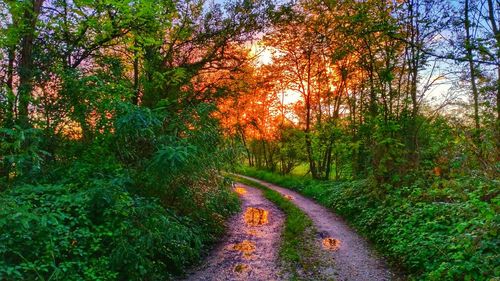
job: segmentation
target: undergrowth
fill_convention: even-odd
[[[169,280],[197,262],[203,252],[223,234],[225,220],[239,209],[238,197],[229,190],[229,183],[218,173],[226,161],[219,143],[220,135],[216,126],[185,128],[186,133],[182,133],[184,124],[179,122],[166,129],[161,121],[167,116],[158,112],[133,106],[118,107],[114,122],[114,133],[97,135],[92,141],[59,139],[52,152],[53,157],[37,167],[24,152],[3,150],[6,145],[0,145],[0,163],[3,155],[15,152],[9,159],[17,161],[8,178],[0,178],[0,280]],[[183,118],[191,126],[200,120],[205,107],[197,109],[196,120],[190,123],[188,117]],[[31,141],[25,136],[19,140],[8,140],[14,143]],[[172,118],[182,118],[177,112]],[[179,132],[180,137],[168,130]],[[205,120],[207,125],[215,121]]]

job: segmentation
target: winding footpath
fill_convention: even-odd
[[[243,184],[237,183],[234,188],[242,200],[242,211],[228,221],[228,233],[218,246],[213,250],[205,262],[190,275],[187,280],[250,280],[254,281],[287,280],[287,274],[283,272],[278,259],[279,244],[285,216],[276,206],[264,198],[260,190]],[[261,184],[280,193],[292,202],[311,218],[317,231],[317,240],[312,248],[322,260],[321,269],[321,280],[350,281],[382,281],[398,279],[389,269],[386,263],[371,250],[367,242],[346,224],[343,220],[321,205],[293,191],[250,177],[239,175],[239,176]]]
[[[353,230],[339,217],[334,214],[329,210],[310,199],[305,197],[294,191],[250,177],[239,175],[241,177],[257,182],[286,196],[290,196],[292,201],[310,217],[318,231],[318,243],[322,243],[323,239],[329,237],[336,238],[339,242],[336,251],[327,251],[335,261],[335,281],[383,281],[396,279],[389,269],[386,263],[371,250],[367,242]]]

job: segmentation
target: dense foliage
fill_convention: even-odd
[[[415,276],[430,279],[482,279],[497,274],[498,183],[500,151],[500,62],[499,1],[487,0],[322,1],[318,0],[280,1],[256,0],[213,1],[203,0],[4,0],[0,6],[0,279],[123,279],[164,280],[172,277],[197,260],[202,250],[222,233],[224,220],[238,209],[238,201],[220,174],[241,161],[258,168],[289,174],[300,166],[315,180],[337,179],[343,182],[308,182],[301,191],[315,197],[352,221]]]
[[[237,198],[228,190],[228,183],[212,172],[223,159],[213,157],[209,159],[203,152],[216,149],[217,133],[210,130],[190,131],[190,136],[177,140],[165,132],[156,114],[148,110],[133,107],[122,113],[116,121],[116,132],[111,135],[101,135],[94,145],[68,144],[57,154],[62,158],[57,161],[34,168],[32,158],[16,155],[22,169],[11,182],[11,187],[1,194],[0,234],[0,278],[11,280],[74,280],[89,279],[112,280],[164,280],[181,273],[188,266],[198,261],[204,247],[213,242],[224,230],[224,219],[238,209]],[[31,150],[25,155],[38,155],[36,150]]]
[[[242,172],[298,191],[316,200],[345,218],[353,226],[372,241],[379,249],[382,254],[409,273],[412,280],[489,280],[500,275],[500,258],[498,232],[500,225],[500,200],[488,197],[491,191],[498,190],[500,182],[481,178],[465,178],[458,180],[442,180],[433,184],[423,180],[415,182],[411,185],[395,188],[388,185],[384,186],[386,193],[382,196],[372,193],[370,187],[373,183],[367,180],[343,181],[320,181],[294,176],[281,176],[267,172],[246,168]]]
[[[1,250],[0,277],[7,280],[98,280],[142,280],[145,275],[152,280],[161,280],[181,271],[184,267],[197,259],[202,245],[208,240],[207,230],[187,219],[166,211],[156,202],[149,199],[133,196],[129,193],[111,185],[103,183],[97,187],[81,190],[69,185],[54,185],[22,186],[3,195],[1,199],[2,208],[0,218],[0,228],[2,232],[0,239]]]
[[[232,158],[233,152],[225,147],[218,120],[214,116],[216,100],[227,94],[215,81],[230,77],[224,70],[229,66],[236,71],[247,57],[239,44],[259,29],[262,18],[260,1],[209,5],[203,1],[86,1],[32,0],[26,1],[0,1],[0,280],[168,280],[199,260],[202,252],[224,232],[224,220],[238,209],[238,200],[219,173]]]

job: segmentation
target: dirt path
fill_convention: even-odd
[[[190,275],[186,280],[201,280],[205,281],[214,280],[260,280],[264,281],[271,280],[281,280],[279,275],[281,270],[278,265],[278,252],[280,244],[280,238],[285,216],[276,206],[264,198],[260,190],[241,184],[236,184],[235,189],[242,201],[242,211],[228,221],[228,233],[221,243],[213,250],[205,262]]]
[[[312,200],[305,197],[293,191],[259,180],[244,176],[240,176],[257,182],[279,192],[291,200],[310,217],[319,233],[317,243],[332,249],[324,251],[334,260],[335,268],[335,281],[373,281],[392,280],[396,278],[390,271],[384,261],[378,257],[370,249],[366,241],[352,230],[341,218],[333,214],[327,209]],[[327,238],[333,238],[333,241]]]

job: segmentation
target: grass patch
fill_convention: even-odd
[[[297,176],[306,176],[309,170],[309,168],[308,164],[304,163],[301,163],[301,164],[297,166],[292,169],[291,174]],[[307,176],[309,176],[308,174]]]
[[[231,178],[238,182],[261,189],[265,198],[277,205],[286,215],[284,230],[282,234],[282,243],[279,251],[280,257],[292,275],[291,280],[299,280],[300,276],[300,272],[312,272],[318,266],[315,266],[318,261],[315,258],[314,246],[310,246],[316,239],[315,235],[316,231],[310,218],[301,210],[288,200],[284,198],[281,194],[265,186],[253,181],[233,175],[230,175]]]

